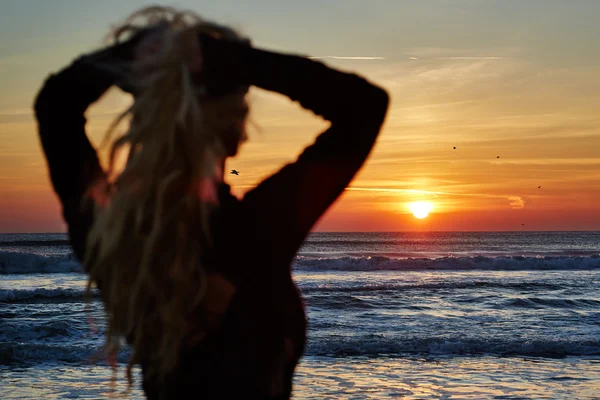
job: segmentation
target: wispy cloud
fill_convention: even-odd
[[[480,57],[476,56],[458,56],[454,57],[441,57],[437,59],[444,60],[511,60],[515,58],[513,57],[508,57],[488,56],[484,56]]]
[[[487,198],[491,199],[506,198],[508,195],[496,194],[474,193],[455,193],[443,191],[435,191],[411,189],[397,188],[373,187],[348,187],[344,190],[349,191],[363,191],[380,192],[399,193],[403,193],[427,195],[435,195],[433,196],[442,195],[447,196],[468,197]],[[520,197],[513,196],[509,196],[509,199],[515,198],[516,199],[520,199]]]
[[[417,55],[407,55],[403,61],[396,62],[392,61],[367,63],[373,69],[369,71],[369,75],[379,83],[390,90],[401,87],[403,96],[406,97],[407,93],[412,94],[407,105],[420,104],[428,104],[432,101],[457,101],[474,100],[467,96],[475,92],[480,96],[487,96],[497,93],[496,85],[505,80],[511,78],[521,66],[517,59],[507,59],[503,61],[480,58],[466,60],[440,59],[438,55],[433,57]],[[432,96],[433,92],[437,96]]]
[[[403,53],[408,56],[423,58],[444,58],[448,59],[475,58],[485,58],[498,59],[511,58],[524,55],[525,53],[525,49],[520,47],[496,47],[474,48],[448,47],[416,47],[412,48],[405,48]]]
[[[414,190],[416,189],[389,188],[379,187],[347,187],[345,191],[355,191],[393,193],[400,193],[422,195],[430,195],[437,198],[438,196],[442,197],[447,196],[466,197],[488,199],[508,199],[510,207],[515,210],[526,208],[525,207],[526,202],[524,198],[520,196],[496,194],[474,193],[454,193],[442,191]]]
[[[344,189],[347,191],[360,191],[381,192],[400,193],[423,194],[428,194],[432,195],[441,194],[448,194],[450,193],[432,191],[424,190],[411,189],[395,188],[373,187],[348,187]]]
[[[535,159],[499,160],[494,159],[492,161],[481,159],[475,161],[488,161],[493,164],[500,164],[523,165],[539,165],[544,166],[548,165],[552,166],[565,165],[569,166],[571,165],[575,166],[584,165],[600,165],[600,158],[584,157],[580,157],[576,158],[566,158],[560,159],[556,158],[540,159]]]
[[[385,60],[385,58],[383,57],[373,57],[353,56],[311,56],[310,59],[324,59],[328,58],[333,59],[357,60]]]
[[[0,109],[0,116],[15,116],[28,115],[32,115],[33,111],[32,109],[28,108],[20,108],[18,109]]]
[[[525,206],[525,202],[521,197],[517,196],[508,196],[509,204],[510,205],[512,209],[523,209]]]

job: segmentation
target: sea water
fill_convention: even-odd
[[[452,398],[479,399],[600,399],[600,232],[409,233],[313,233],[307,239],[293,264],[293,275],[305,299],[309,321],[309,340],[294,381],[294,399]],[[102,329],[94,330],[90,320],[102,325],[102,307],[96,294],[88,304],[84,298],[86,278],[71,251],[65,234],[0,234],[0,399],[102,398],[125,392],[123,373],[128,354],[120,355],[121,370],[115,386],[111,386],[111,370],[104,361],[90,362],[103,343]],[[144,398],[138,384],[124,397]]]

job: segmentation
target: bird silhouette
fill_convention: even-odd
[[[497,156],[497,159],[501,158],[499,157],[501,156]]]
[[[456,150],[456,147],[454,145],[453,149]]]
[[[231,174],[238,175],[239,175],[239,172],[238,171],[234,169],[235,170],[231,170]]]
[[[540,187],[542,186],[538,186],[538,189],[542,188]]]

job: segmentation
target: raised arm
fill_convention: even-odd
[[[52,185],[62,205],[64,219],[68,226],[72,245],[77,255],[82,258],[86,237],[93,218],[91,206],[83,209],[82,199],[90,184],[105,175],[100,165],[96,152],[86,135],[85,129],[86,119],[84,114],[88,107],[102,96],[117,79],[115,74],[103,71],[94,66],[99,61],[130,57],[132,42],[128,42],[79,58],[58,73],[49,76],[35,99],[34,108],[40,141],[46,158]]]
[[[275,257],[292,258],[311,228],[341,193],[364,163],[374,144],[387,111],[389,99],[385,91],[356,75],[342,72],[329,68],[323,64],[306,58],[260,50],[232,43],[223,43],[222,53],[236,54],[237,62],[230,64],[230,70],[225,66],[220,67],[220,74],[238,77],[244,83],[283,94],[331,122],[331,127],[319,135],[314,144],[305,149],[295,163],[287,165],[245,195],[243,203],[258,240],[272,247]],[[208,39],[206,54],[208,63],[212,46],[217,46]]]

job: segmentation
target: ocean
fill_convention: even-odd
[[[600,232],[512,232],[502,233],[416,232],[412,233],[314,233],[309,236],[293,264],[293,275],[305,298],[309,320],[309,336],[306,352],[295,377],[294,399],[600,399]],[[111,371],[104,361],[90,361],[102,345],[102,307],[96,294],[88,304],[83,297],[86,279],[63,234],[0,234],[0,399],[23,399],[102,398],[117,394],[136,399],[144,396],[138,385],[125,394],[124,366],[127,360],[126,350],[119,358],[120,367],[116,385],[111,387]]]

